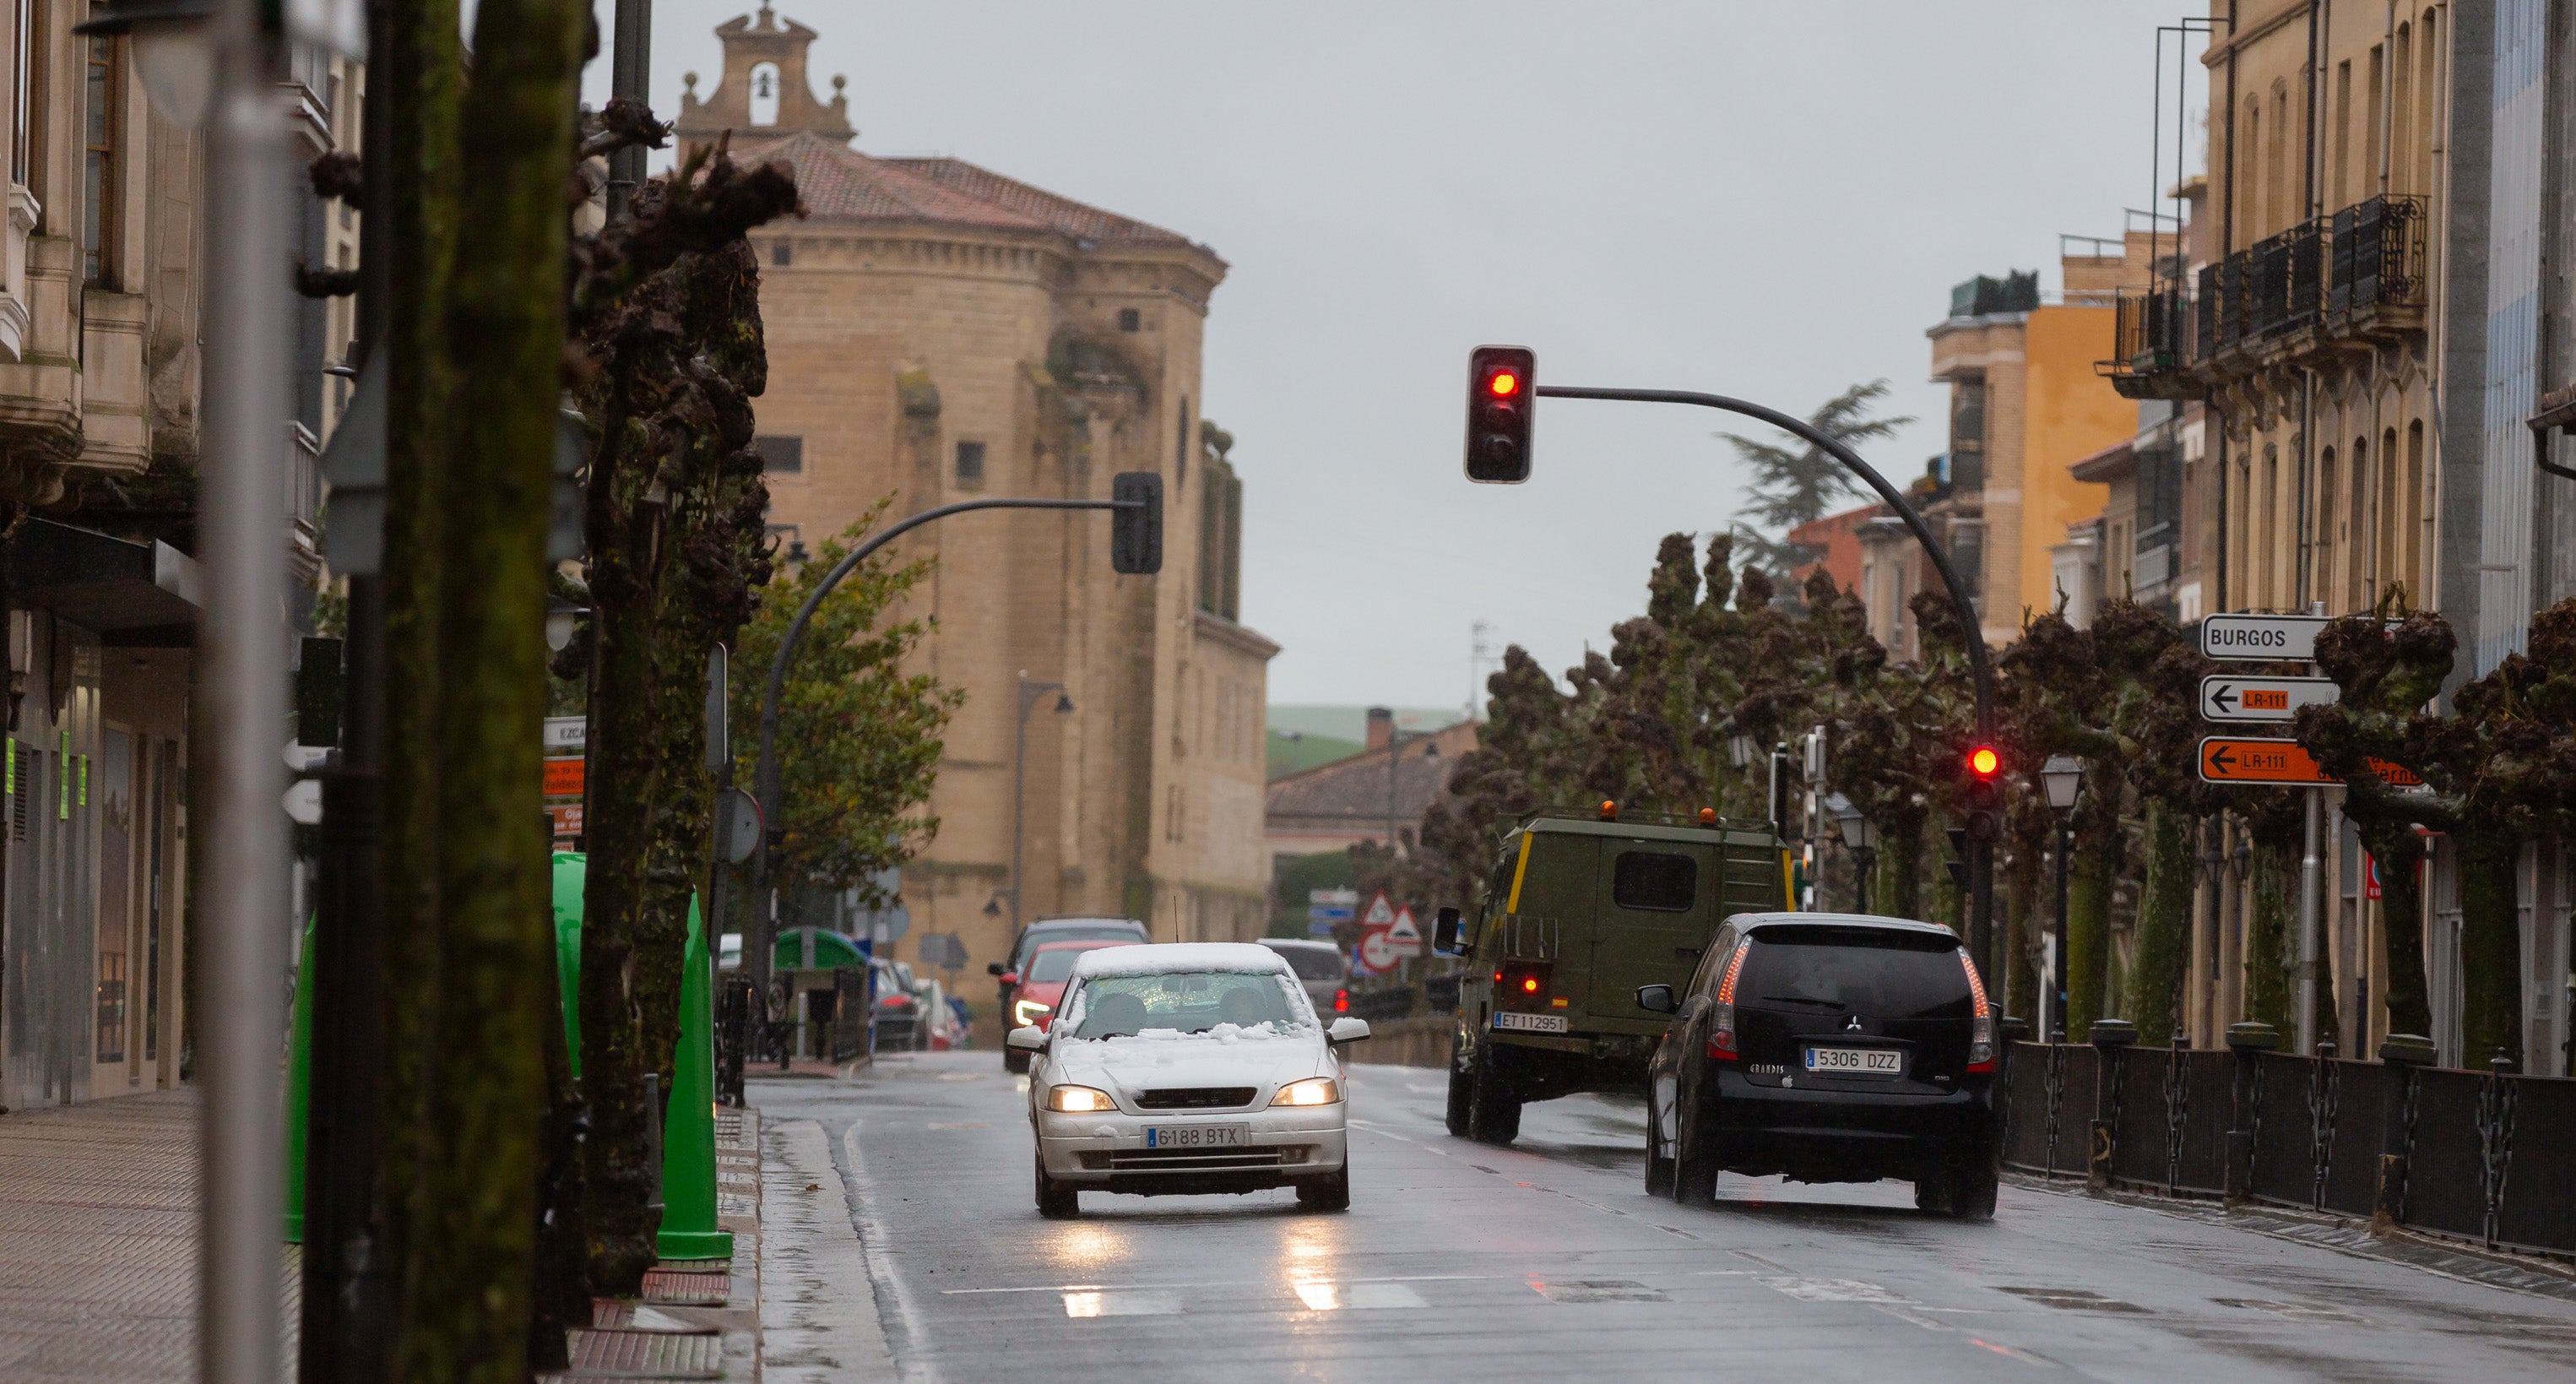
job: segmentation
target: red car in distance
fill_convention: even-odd
[[[1060,1003],[1077,958],[1085,951],[1137,944],[1118,938],[1041,943],[1030,955],[1025,970],[1020,973],[1010,1008],[1010,1027],[1032,1026],[1047,1030]],[[1005,1049],[1006,1071],[1025,1072],[1029,1063],[1027,1055]]]

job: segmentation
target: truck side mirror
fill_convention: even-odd
[[[1656,1013],[1669,1015],[1678,1012],[1679,1006],[1673,987],[1667,984],[1652,984],[1638,988],[1636,992],[1636,1002],[1641,1009]]]
[[[1443,907],[1437,910],[1431,948],[1438,954],[1452,956],[1463,956],[1466,950],[1463,944],[1463,923],[1460,910],[1454,907]]]

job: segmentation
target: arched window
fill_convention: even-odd
[[[780,74],[776,63],[760,62],[749,68],[748,123],[754,127],[774,126],[778,123],[780,108]]]

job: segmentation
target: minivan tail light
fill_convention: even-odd
[[[1334,1011],[1338,1014],[1348,1012],[1349,1006],[1349,998],[1347,989],[1336,989],[1333,1004]]]
[[[1711,1060],[1738,1060],[1734,993],[1750,944],[1740,944],[1726,965],[1711,1012],[1709,1036],[1705,1053]]]
[[[1972,994],[1973,1008],[1971,1039],[1969,1047],[1967,1071],[1971,1073],[1990,1073],[1996,1070],[1997,1056],[1993,1018],[1984,986],[1973,960],[1963,947],[1958,954]]]

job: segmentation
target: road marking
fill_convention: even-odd
[[[1402,1283],[1378,1281],[1349,1281],[1312,1280],[1293,1283],[1291,1287],[1307,1308],[1316,1311],[1402,1309],[1423,1309],[1430,1305],[1419,1293]]]
[[[1801,1276],[1775,1277],[1758,1278],[1764,1286],[1797,1300],[1821,1302],[1854,1302],[1876,1304],[1911,1305],[1913,1300],[1876,1284],[1859,1280],[1815,1278]]]
[[[1067,1318],[1090,1318],[1120,1316],[1172,1315],[1181,1311],[1177,1293],[1133,1291],[1066,1292],[1061,1296]]]
[[[1180,1282],[1113,1285],[1096,1283],[1060,1284],[952,1289],[940,1290],[942,1296],[1035,1293],[1121,1292],[1145,1290],[1217,1287],[1265,1286],[1273,1280],[1195,1280]],[[1517,1275],[1482,1275],[1444,1274],[1371,1277],[1337,1280],[1345,1284],[1386,1284],[1428,1282],[1485,1281],[1515,1278]]]
[[[1669,1297],[1662,1292],[1632,1280],[1565,1280],[1553,1282],[1534,1278],[1529,1280],[1529,1286],[1552,1303],[1571,1304],[1618,1302],[1670,1302]]]

